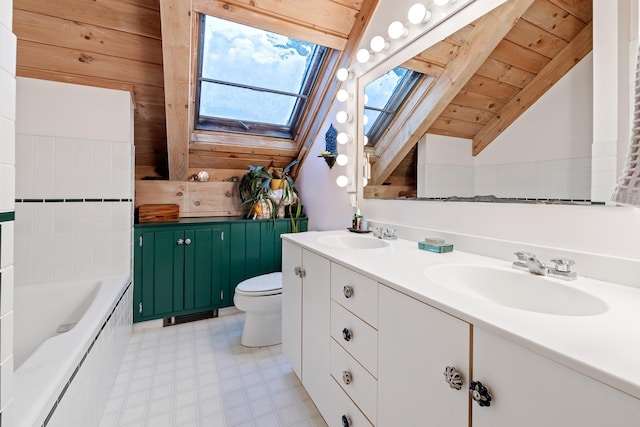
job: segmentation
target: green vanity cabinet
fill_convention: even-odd
[[[291,232],[291,220],[285,219],[256,221],[239,218],[184,218],[175,223],[136,224],[134,234],[134,321],[136,322],[213,310],[233,305],[233,295],[237,284],[246,279],[260,274],[281,271],[282,244],[280,234]],[[298,231],[307,231],[307,218],[298,220]]]

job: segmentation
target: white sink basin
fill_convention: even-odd
[[[605,302],[594,296],[575,288],[548,279],[542,276],[537,276],[523,271],[502,269],[476,265],[461,265],[445,264],[425,268],[425,276],[438,285],[462,294],[474,297],[507,307],[534,312],[568,316],[590,316],[605,313],[608,308]]]
[[[318,242],[322,244],[338,248],[361,249],[374,249],[386,247],[390,244],[383,240],[367,236],[349,235],[331,235],[329,236],[323,236],[318,238]]]

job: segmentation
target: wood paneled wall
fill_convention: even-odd
[[[87,85],[128,90],[133,92],[135,103],[135,127],[134,132],[137,171],[149,175],[166,174],[166,138],[162,52],[159,0],[14,0],[14,20],[13,27],[18,39],[17,58],[17,75]]]

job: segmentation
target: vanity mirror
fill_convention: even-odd
[[[412,198],[446,200],[518,202],[591,203],[593,122],[592,8],[589,0],[573,2],[538,0],[512,0],[490,8],[482,17],[471,19],[473,8],[480,11],[483,1],[475,1],[448,18],[445,25],[440,25],[418,37],[357,77],[357,118],[370,116],[366,127],[361,119],[357,124],[358,158],[363,159],[368,153],[373,165],[371,178],[365,188],[359,181],[359,190],[365,198]],[[366,135],[375,125],[375,117],[368,113],[365,93],[390,71],[399,66],[422,74],[391,121],[383,126],[382,132]]]

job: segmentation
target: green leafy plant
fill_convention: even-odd
[[[291,172],[293,166],[299,162],[296,158],[284,168],[257,166],[249,166],[249,170],[241,177],[239,184],[239,191],[243,206],[247,207],[246,218],[253,218],[260,216],[265,217],[265,204],[268,204],[270,211],[268,217],[275,219],[280,209],[288,206],[293,232],[298,232],[298,220],[302,213],[302,206]],[[283,190],[277,197],[273,196],[277,190]],[[272,185],[276,180],[280,180],[276,185]]]

